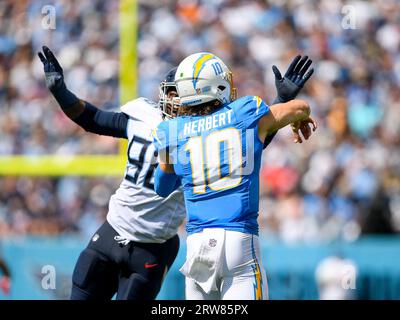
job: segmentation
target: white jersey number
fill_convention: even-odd
[[[154,172],[157,166],[156,160],[157,158],[157,153],[155,149],[152,145],[152,142],[137,136],[133,136],[128,147],[128,160],[131,165],[136,169],[134,173],[131,173],[129,169],[125,175],[125,179],[135,184],[143,184],[143,186],[149,189],[154,190]],[[137,158],[132,157],[132,153],[139,154]],[[131,153],[133,145],[135,147],[135,151]],[[146,160],[151,158],[151,161]],[[139,152],[136,151],[139,149]],[[146,154],[151,153],[153,154]]]
[[[190,160],[193,184],[193,192],[197,194],[206,192],[206,186],[215,191],[223,190],[233,188],[240,184],[242,177],[242,144],[240,131],[234,128],[228,128],[209,134],[205,139],[201,136],[193,137],[188,140],[185,150],[190,152]],[[221,170],[221,150],[225,151],[229,164],[228,175],[222,177]],[[226,146],[222,149],[220,145]],[[205,172],[207,170],[207,180]],[[203,151],[205,149],[205,158]]]

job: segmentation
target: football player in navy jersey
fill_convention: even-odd
[[[177,191],[167,198],[158,197],[154,190],[154,170],[157,163],[155,149],[152,143],[151,132],[165,117],[172,117],[176,112],[168,102],[177,93],[173,82],[176,68],[170,71],[160,85],[160,105],[145,98],[140,98],[130,101],[121,107],[121,112],[110,112],[104,111],[78,98],[66,88],[63,78],[63,70],[54,55],[49,48],[43,46],[43,52],[39,56],[44,65],[46,84],[65,114],[74,122],[89,132],[128,140],[127,163],[124,177],[119,188],[111,197],[106,221],[97,231],[79,257],[73,273],[71,299],[87,300],[91,299],[102,300],[110,299],[117,293],[116,298],[126,300],[147,299],[155,299],[161,287],[163,279],[176,257],[179,247],[178,227],[182,224],[186,213],[181,192]]]

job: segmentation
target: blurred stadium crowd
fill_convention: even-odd
[[[142,0],[139,7],[138,61],[139,65],[139,95],[157,100],[159,82],[163,74],[187,55],[199,51],[210,51],[221,57],[232,68],[239,95],[259,95],[269,102],[273,102],[275,91],[271,65],[276,64],[282,72],[297,53],[310,55],[314,61],[315,73],[300,95],[309,102],[320,127],[308,142],[299,145],[292,143],[290,129],[283,129],[264,153],[261,182],[260,222],[263,238],[281,238],[287,242],[321,242],[341,238],[352,240],[364,233],[392,233],[400,231],[400,95],[400,34],[399,21],[400,3],[394,0],[360,1],[325,0],[321,1],[279,1],[207,0],[158,1]],[[43,1],[7,1],[0,2],[0,154],[93,153],[113,153],[118,149],[114,140],[85,133],[64,116],[46,90],[40,63],[35,53],[44,42],[56,51],[66,74],[66,83],[77,95],[106,108],[118,107],[118,1],[56,1],[57,24],[55,30],[46,30],[41,27]],[[65,177],[56,179],[43,178],[37,179],[0,177],[0,235],[33,233],[50,234],[73,232],[89,234],[96,229],[107,212],[108,199],[119,183],[119,179],[94,179]],[[348,29],[347,19],[352,19],[354,29]]]

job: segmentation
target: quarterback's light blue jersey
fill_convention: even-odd
[[[258,234],[258,225],[257,221],[259,204],[259,172],[263,145],[258,136],[258,120],[269,112],[269,107],[257,96],[245,96],[223,106],[208,116],[184,116],[160,123],[154,134],[155,145],[159,151],[167,150],[174,167],[175,173],[181,180],[183,188],[188,219],[186,228],[188,233],[200,232],[203,228],[220,228],[254,234]]]

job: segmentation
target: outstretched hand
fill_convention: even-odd
[[[289,101],[295,98],[305,84],[310,78],[314,72],[314,68],[308,70],[313,62],[306,56],[302,57],[298,54],[292,61],[283,77],[282,77],[281,73],[275,65],[271,66],[275,76],[275,84],[277,92],[277,97],[273,103],[284,103]],[[265,142],[264,140],[263,148],[266,148],[276,135],[276,131],[266,137]],[[295,141],[301,140],[297,129],[297,136],[295,133]],[[305,125],[302,131],[307,132]]]
[[[43,64],[44,68],[45,75],[46,85],[51,92],[59,88],[64,86],[64,81],[63,70],[58,61],[51,50],[46,46],[42,46],[43,53],[38,51],[38,55]]]
[[[277,94],[280,102],[287,102],[295,98],[301,89],[304,85],[310,78],[314,72],[314,68],[308,70],[313,61],[306,56],[297,55],[292,61],[283,77],[282,77],[281,73],[275,65],[271,66],[275,76],[275,85],[277,90]]]

